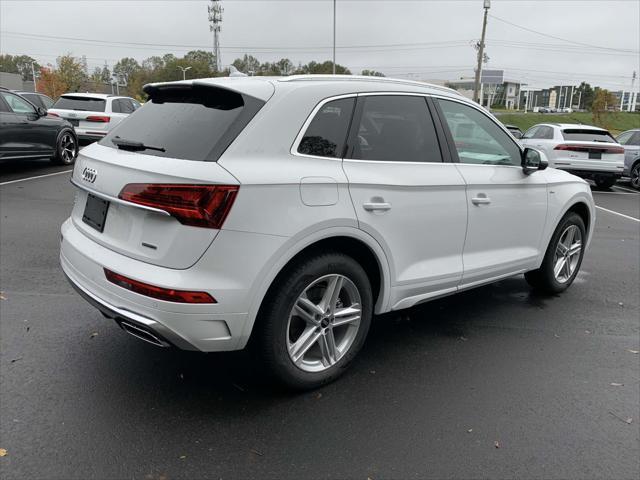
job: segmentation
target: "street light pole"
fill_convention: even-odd
[[[31,62],[31,66],[33,79],[34,85],[34,92],[37,92],[36,83],[36,76],[34,64],[36,62]]]
[[[332,72],[334,76],[336,73],[336,0],[333,0],[333,59]]]
[[[191,66],[187,67],[178,66],[178,68],[182,71],[183,75],[183,81],[186,80],[186,71],[187,71],[192,68]]]
[[[487,22],[488,11],[490,7],[490,0],[484,0],[484,14],[482,32],[479,48],[478,50],[477,65],[475,76],[474,91],[474,99],[477,103],[481,103],[480,102],[478,95],[480,87],[481,72],[482,68],[482,64],[484,56],[485,38]]]

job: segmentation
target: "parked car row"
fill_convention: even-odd
[[[95,141],[101,139],[117,124],[140,107],[140,103],[129,97],[90,93],[71,93],[63,95],[55,102],[47,96],[36,92],[14,91],[0,87],[0,160],[49,158],[54,162],[60,164],[73,164],[78,154],[80,141]]]

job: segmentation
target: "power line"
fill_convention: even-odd
[[[640,53],[640,51],[636,50],[607,47],[599,46],[576,41],[560,37],[545,33],[519,25],[509,21],[493,15],[489,16],[494,19],[504,23],[526,31],[550,38],[585,47],[607,50],[631,53]]]

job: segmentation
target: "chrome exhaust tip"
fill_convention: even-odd
[[[144,341],[160,347],[170,347],[171,345],[167,342],[158,337],[153,333],[149,331],[126,321],[120,321],[119,324],[124,331],[137,338]]]

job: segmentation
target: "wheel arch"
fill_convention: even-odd
[[[248,342],[265,300],[271,289],[277,281],[280,275],[284,274],[289,266],[300,259],[317,252],[328,251],[341,252],[353,257],[364,269],[372,284],[372,291],[374,298],[374,313],[381,313],[388,310],[388,306],[390,294],[390,269],[386,254],[374,238],[361,230],[354,228],[337,227],[315,232],[292,244],[288,242],[285,246],[285,254],[279,257],[260,282],[248,313],[243,332],[241,349]]]

